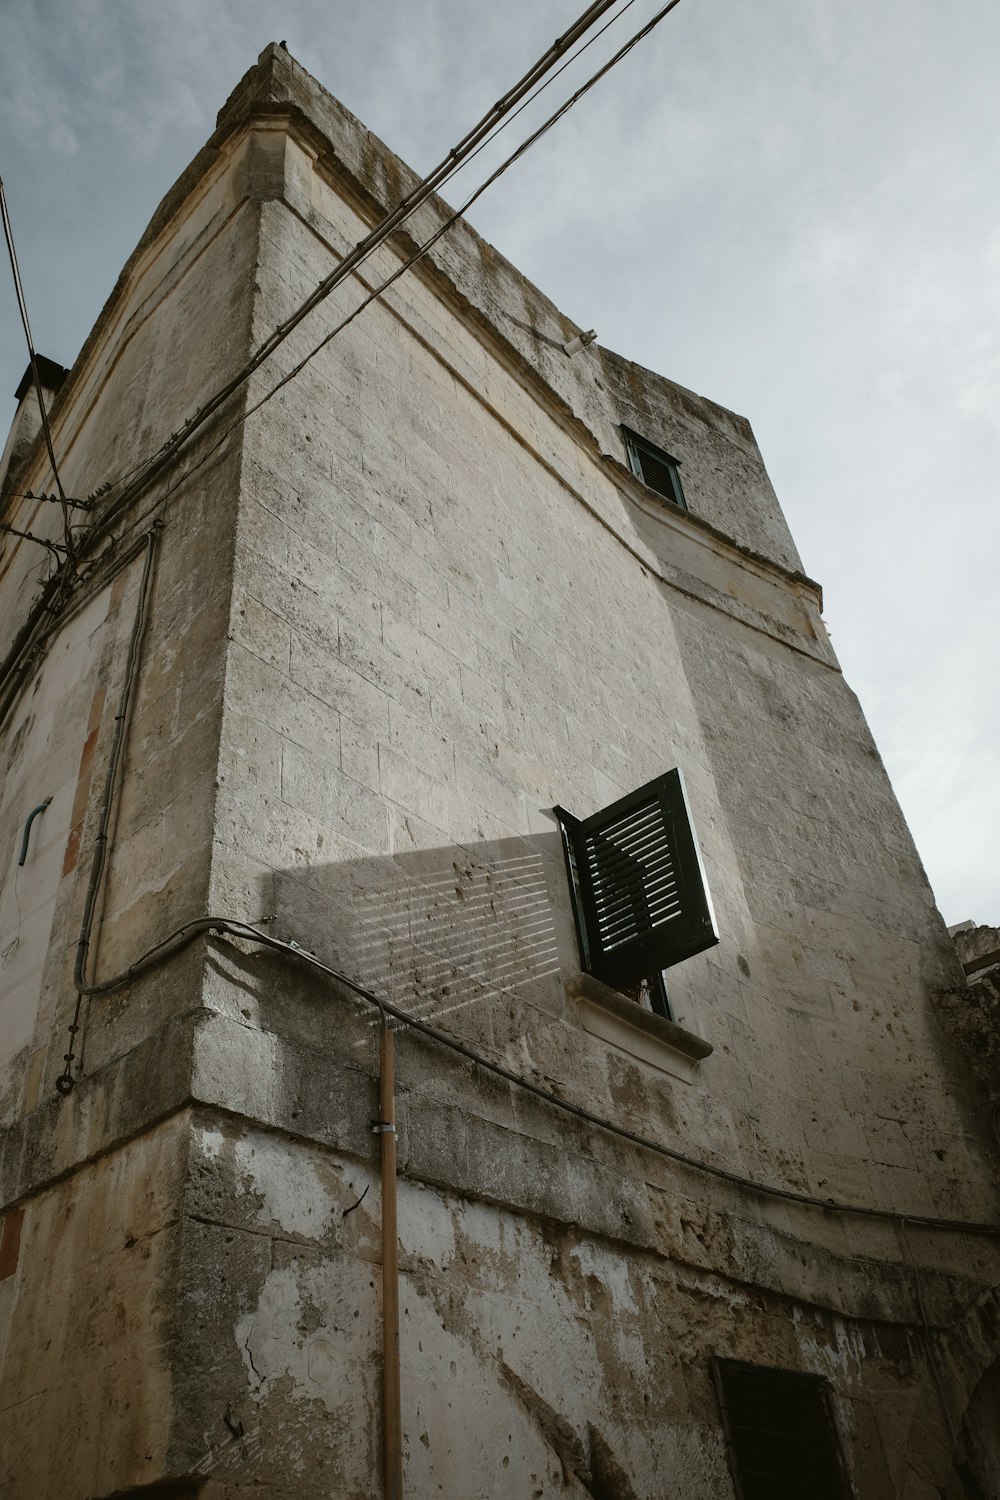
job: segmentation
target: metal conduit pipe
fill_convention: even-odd
[[[340,970],[325,963],[297,942],[274,937],[246,920],[219,915],[193,919],[168,934],[120,972],[102,981],[86,984],[83,993],[89,996],[112,993],[161,965],[205,935],[229,935],[288,955],[326,976],[384,1016],[392,1017],[403,1028],[422,1034],[481,1069],[535,1096],[558,1110],[694,1171],[765,1197],[842,1214],[944,1231],[1000,1237],[1000,1223],[952,1219],[825,1198],[753,1179],[714,1162],[699,1159],[652,1137],[647,1137],[572,1102],[517,1073],[461,1042],[457,1037],[384,1000]]]
[[[399,1297],[396,1134],[394,1068],[394,1036],[385,1017],[380,1037],[379,1072],[380,1119],[373,1128],[381,1139],[381,1230],[382,1254],[383,1391],[383,1500],[403,1500],[401,1406],[399,1343]]]
[[[110,854],[109,841],[115,790],[136,696],[135,692],[141,646],[146,623],[157,541],[163,522],[155,521],[143,540],[144,561],[130,637],[124,680],[101,801],[93,858],[85,898],[74,968],[76,999],[72,1021],[69,1026],[69,1046],[64,1058],[65,1068],[56,1080],[55,1087],[62,1096],[70,1093],[74,1086],[73,1065],[76,1058],[76,1039],[79,1033],[83,996],[90,994],[87,971],[99,900]]]
[[[148,600],[160,523],[155,523],[144,539],[145,556],[130,636],[124,679],[101,801],[90,876],[86,893],[74,971],[74,984],[79,994],[86,991],[88,958],[94,929],[97,901],[109,859],[109,831],[117,779],[126,744],[136,695],[135,691],[141,645],[147,619]]]

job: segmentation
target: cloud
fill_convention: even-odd
[[[995,128],[995,58],[1000,47],[1000,9],[982,0],[947,8],[932,0],[777,0],[765,7],[684,4],[475,208],[475,224],[572,316],[612,347],[750,416],[807,567],[825,583],[837,646],[891,764],[933,881],[952,912],[1000,916],[1000,880],[976,810],[995,795],[997,724],[972,706],[995,674],[989,557],[998,551],[1000,244],[1000,139]],[[6,174],[40,346],[70,360],[158,200],[212,130],[216,111],[267,41],[280,38],[323,83],[413,166],[430,166],[579,9],[577,4],[511,0],[502,10],[455,0],[378,0],[332,7],[324,0],[73,0],[7,0],[0,86]],[[557,99],[653,8],[639,0],[619,26],[544,98]],[[12,349],[2,377],[12,391],[24,361]]]

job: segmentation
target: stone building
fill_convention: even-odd
[[[17,1500],[135,1495],[266,1500],[369,1496],[394,1490],[391,1293],[398,1288],[402,1491],[408,1497],[718,1500],[718,1496],[995,1497],[1000,1491],[1000,1251],[988,1084],[970,1073],[936,1003],[963,978],[860,708],[843,678],[747,421],[593,343],[569,357],[578,328],[463,223],[258,409],[249,409],[446,214],[436,200],[322,305],[148,484],[120,483],[232,375],[413,181],[412,174],[285,53],[269,46],[221,111],[216,132],[161,204],[53,404],[51,427],[70,506],[72,558],[7,532],[0,561],[2,815],[0,826],[4,1155],[0,1298],[3,1493]],[[41,439],[7,465],[3,522],[64,546]],[[619,829],[668,805],[676,881],[665,907],[644,852]],[[389,1125],[383,1018],[371,997],[393,1008],[396,1135]],[[620,942],[605,924],[623,909],[633,927]]]
[[[949,929],[967,981],[941,997],[942,1006],[952,1029],[959,1038],[972,1070],[990,1096],[990,1104],[1000,1129],[1000,929],[967,921]]]

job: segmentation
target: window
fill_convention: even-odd
[[[667,1020],[673,1019],[666,983],[666,977],[662,970],[643,979],[629,993],[643,1009],[647,1009]]]
[[[676,768],[587,819],[579,820],[558,806],[554,810],[560,822],[583,969],[606,984],[626,991],[673,965],[718,943],[714,917],[680,772]]]
[[[646,486],[684,509],[688,509],[679,474],[679,460],[645,438],[623,426],[623,433],[630,466],[633,472]]]
[[[737,1500],[850,1500],[851,1495],[826,1382],[820,1377],[730,1360],[712,1359],[712,1370],[718,1395]]]

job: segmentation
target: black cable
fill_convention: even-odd
[[[53,574],[47,581],[40,597],[18,635],[0,671],[0,683],[6,682],[6,688],[0,698],[0,724],[4,720],[33,664],[36,657],[65,623],[70,602],[75,599],[77,609],[98,589],[109,582],[144,549],[145,535],[122,553],[110,548],[84,571],[74,574],[63,571]],[[81,595],[82,584],[91,585],[90,593]],[[46,628],[40,628],[46,616],[51,620]],[[55,597],[52,603],[48,596],[50,589]]]
[[[228,437],[301,373],[314,357],[370,305],[377,300],[408,270],[421,260],[492,184],[508,170],[657,25],[679,4],[680,0],[669,1],[607,62],[494,170],[457,210],[452,211],[431,237],[426,241],[331,330],[271,388],[257,401],[245,409],[200,456],[163,494],[164,499],[184,483],[222,447]],[[115,511],[126,501],[120,496]]]
[[[66,1066],[54,1085],[61,1094],[68,1094],[74,1086],[72,1071],[83,996],[90,993],[86,973],[97,903],[109,853],[109,830],[118,775],[125,748],[134,700],[140,650],[147,620],[148,596],[160,523],[155,523],[145,538],[145,557],[130,637],[123,685],[100,806],[94,856],[86,892],[74,968],[76,999],[73,1020],[69,1027],[69,1044],[64,1059]]]
[[[532,94],[524,100],[492,130],[491,134],[484,140],[461,162],[452,169],[442,181],[441,188],[474,160],[527,108],[537,100],[541,94],[613,25],[632,7],[636,0],[626,0],[621,9],[602,26],[552,73],[541,82]]]
[[[208,399],[144,464],[126,472],[125,480],[138,473],[144,486],[152,481],[193,434],[227,399],[238,390],[309,314],[320,303],[453,176],[455,172],[495,135],[499,124],[591,26],[618,1],[596,0],[526,73],[407,195],[365,236],[348,253],[289,317],[273,330],[238,373]],[[119,496],[114,509],[127,497]]]
[[[13,235],[3,183],[0,178],[0,211],[13,277],[16,296],[29,354],[29,362],[38,404],[48,454],[62,509],[66,549],[69,562],[73,557],[73,546],[67,500],[58,469],[28,316],[27,307],[20,275]]]
[[[26,674],[26,662],[30,661],[37,646],[36,633],[47,614],[58,620],[64,599],[77,579],[75,573],[61,565],[44,583],[41,593],[29,612],[26,620],[16,633],[10,648],[0,667],[0,686],[4,685],[13,674],[17,674],[13,687],[6,692],[0,710],[0,723],[3,720],[19,689],[20,681]]]
[[[291,956],[314,968],[393,1020],[422,1034],[496,1076],[579,1119],[684,1166],[762,1196],[834,1212],[947,1231],[993,1236],[1000,1235],[1000,1225],[953,1220],[833,1201],[760,1182],[699,1159],[625,1128],[561,1097],[480,1054],[446,1032],[384,1000],[342,972],[326,964],[299,944],[278,939],[239,919],[210,916],[192,920],[169,934],[117,975],[82,987],[85,995],[101,995],[117,990],[185,949],[200,936],[207,934],[229,934]]]
[[[452,215],[428,242],[379,288],[363,301],[355,311],[329,334],[324,339],[290,374],[283,378],[251,411],[255,411],[292,379],[309,360],[364,309],[395,281],[411,265],[421,258],[476,198],[511,165],[565,113],[608,71],[678,4],[680,0],[670,0],[669,4],[665,5],[616,55],[575,94],[537,131],[490,176],[487,180],[466,202],[462,209]],[[99,526],[91,527],[84,544],[84,552],[90,549],[101,536],[107,534],[110,525],[132,500],[136,498],[169,463],[177,449],[190,438],[196,426],[201,424],[211,413],[204,406],[190,418],[177,433],[173,434],[153,458],[147,462],[151,464],[155,463],[155,473],[151,468],[136,482],[120,495],[112,504],[110,510],[102,517]],[[18,634],[12,647],[0,667],[0,684],[4,683],[11,671],[15,669],[21,656],[45,612],[53,608],[47,601],[40,601],[22,629]],[[493,123],[489,127],[484,138],[474,148],[469,150],[466,159],[470,159],[503,128],[505,122],[497,123],[496,112],[505,104],[509,107],[510,100],[524,92],[525,79],[537,79],[540,75],[541,62],[520,82],[484,119],[465,139],[464,145],[474,138],[478,140],[485,121],[492,119]],[[611,7],[609,2],[590,7],[568,33],[555,44],[546,57],[562,55],[569,45],[582,34],[582,29],[586,29],[584,22],[589,27],[597,17]],[[162,505],[170,495],[220,448],[230,433],[246,419],[252,412],[245,412],[228,427],[219,440],[200,457],[198,461],[172,484],[160,498],[158,505]],[[249,378],[257,366],[247,367],[217,395],[218,399],[212,398],[211,406],[213,411]],[[357,258],[360,265],[384,240],[388,236],[381,233],[387,221],[383,221],[366,241],[359,242],[359,247],[372,241],[368,248]],[[420,204],[407,206],[430,178],[424,180],[393,212],[392,219],[401,214],[403,219]],[[449,162],[442,182],[462,165],[454,160],[459,148],[455,148],[431,177],[436,177]],[[341,262],[335,272],[319,286],[323,287],[335,277],[343,280],[348,273],[345,269],[346,262]],[[559,73],[586,49],[583,47],[559,69]],[[97,494],[114,487],[110,484],[104,484],[88,503],[92,503]],[[0,709],[0,720],[6,710],[6,704],[12,700],[13,694],[7,696],[5,704]],[[526,107],[541,91],[540,87],[521,107]],[[628,0],[618,15],[623,15],[633,1]],[[601,35],[612,22],[610,20],[596,35]],[[258,353],[261,358],[265,357],[262,352],[266,346],[262,346]],[[290,331],[289,322],[280,326]],[[300,320],[297,313],[292,315],[296,322]],[[375,235],[381,235],[376,244],[374,240]],[[138,470],[131,470],[128,474],[135,474]],[[566,38],[572,38],[568,44]],[[551,68],[551,61],[546,65]],[[331,285],[327,290],[333,290]],[[612,20],[618,19],[617,15]],[[301,307],[298,312],[303,312]],[[596,40],[596,36],[590,40]]]
[[[79,991],[85,992],[87,986],[86,969],[96,904],[108,854],[108,834],[117,777],[127,738],[139,661],[139,654],[147,620],[147,603],[159,526],[155,526],[147,533],[144,565],[139,588],[126,662],[124,681],[109,758],[108,770],[100,808],[95,843],[95,856],[86,893],[74,969],[74,983]]]
[[[62,504],[86,511],[91,509],[91,502],[68,496],[53,495],[42,493],[35,494],[31,490],[21,491],[10,490],[5,492],[6,498],[11,499],[26,499],[39,502]]]

